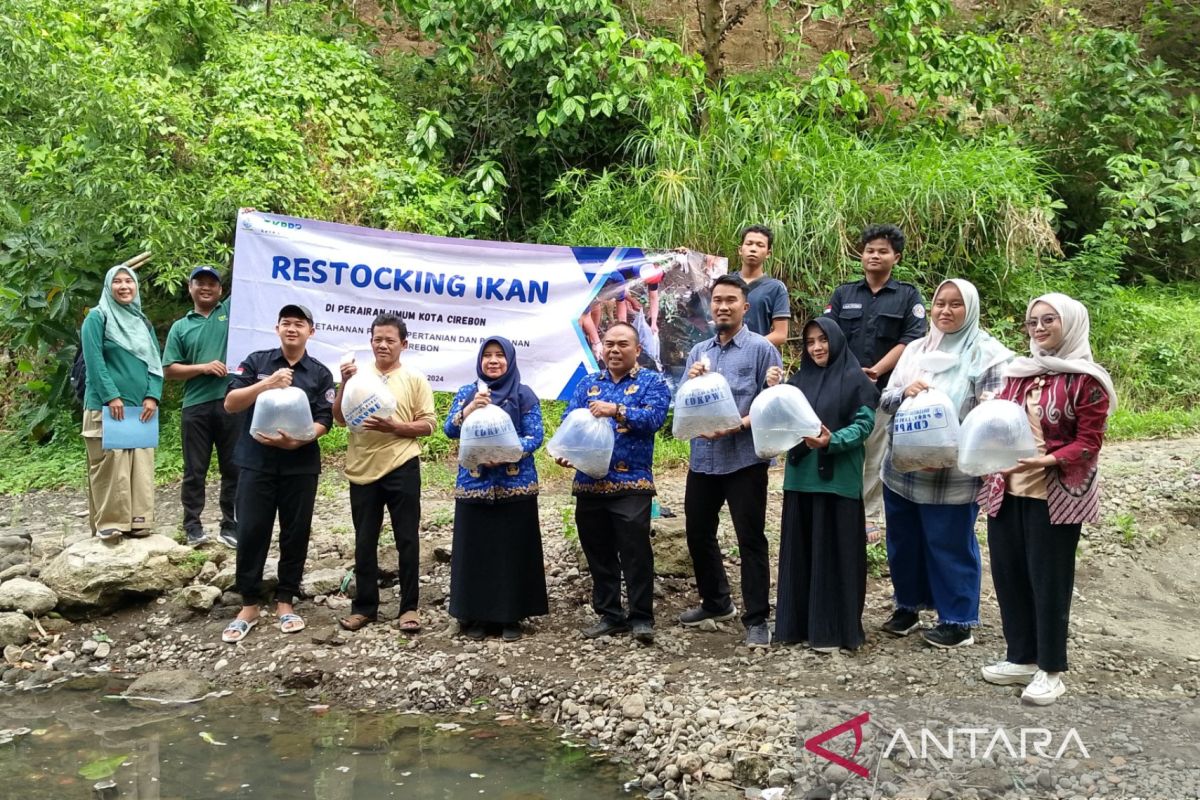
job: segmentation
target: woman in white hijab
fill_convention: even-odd
[[[1006,660],[982,668],[983,679],[998,685],[1026,684],[1021,700],[1034,705],[1049,705],[1066,691],[1060,675],[1067,669],[1066,645],[1077,547],[1083,522],[1095,522],[1099,516],[1098,457],[1109,415],[1116,409],[1116,396],[1110,374],[1091,358],[1088,309],[1067,295],[1052,293],[1035,299],[1028,305],[1025,326],[1030,336],[1030,356],[1015,359],[1005,370],[1006,379],[999,396],[1024,407],[1040,455],[1022,460],[1017,467],[987,478],[980,500],[988,515],[988,537],[991,566],[1007,647]]]
[[[881,629],[896,636],[905,636],[920,627],[919,610],[934,609],[938,614],[938,626],[923,632],[924,641],[935,647],[950,648],[973,644],[972,629],[979,625],[979,601],[982,566],[974,525],[978,512],[977,498],[980,482],[953,467],[900,472],[893,463],[890,441],[881,472],[887,528],[887,551],[894,592],[895,611]],[[960,422],[984,396],[995,392],[1002,383],[1001,368],[1014,354],[979,327],[979,294],[969,281],[954,279],[939,284],[931,308],[932,333],[906,347],[881,399],[880,411],[895,414],[903,401],[933,387],[948,395]]]

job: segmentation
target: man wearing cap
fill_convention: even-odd
[[[280,309],[276,328],[281,347],[250,353],[235,371],[225,398],[225,410],[232,414],[246,412],[233,459],[240,469],[237,493],[237,551],[235,589],[242,597],[242,610],[223,632],[223,642],[239,643],[258,622],[260,593],[275,519],[278,513],[280,532],[278,583],[275,593],[276,611],[282,633],[297,633],[305,627],[305,621],[295,613],[293,603],[299,592],[308,546],[321,462],[318,440],[332,425],[332,404],[335,392],[331,371],[306,353],[306,344],[314,330],[312,314],[306,307],[289,303]],[[264,391],[290,387],[302,388],[308,399],[314,425],[314,437],[309,440],[296,439],[281,431],[276,435],[250,433],[254,404]]]
[[[165,378],[184,381],[183,405],[181,425],[184,472],[181,490],[184,529],[188,543],[195,547],[209,540],[200,520],[206,500],[205,487],[214,445],[221,478],[219,501],[221,510],[220,541],[236,548],[235,504],[238,470],[232,458],[238,435],[237,418],[224,410],[224,400],[229,379],[225,361],[228,337],[229,315],[228,301],[222,299],[220,275],[212,266],[196,266],[187,283],[194,308],[171,326],[162,357]]]

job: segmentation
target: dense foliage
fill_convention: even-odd
[[[708,125],[696,129],[660,128],[637,140],[636,159],[587,181],[579,172],[564,174],[555,193],[567,213],[547,218],[539,230],[542,237],[563,242],[619,240],[646,246],[681,243],[710,252],[735,252],[739,229],[750,219],[770,225],[778,238],[769,269],[787,281],[802,308],[812,313],[822,307],[832,287],[859,270],[850,247],[863,227],[880,218],[895,221],[907,231],[910,251],[900,274],[927,284],[949,274],[968,275],[995,291],[1009,269],[1029,269],[1056,251],[1048,176],[1040,171],[1037,156],[1007,140],[940,138],[918,129],[906,136],[880,137],[859,135],[837,124],[815,122],[791,113],[776,98],[734,97],[715,92],[707,97]]]
[[[720,22],[697,41],[679,35],[691,22],[657,29],[619,0],[381,0],[377,3],[238,0],[0,0],[0,351],[23,377],[3,387],[0,408],[9,429],[45,437],[67,419],[64,381],[82,311],[95,301],[104,269],[144,249],[155,252],[143,278],[150,315],[162,326],[178,311],[182,278],[196,262],[228,263],[235,212],[241,205],[392,229],[582,244],[684,245],[732,255],[739,226],[766,221],[779,233],[771,268],[789,279],[799,314],[815,310],[835,283],[854,271],[853,239],[867,221],[899,221],[911,236],[901,275],[927,286],[949,273],[971,277],[982,289],[988,326],[1017,345],[1025,299],[1049,287],[1072,291],[1093,308],[1098,353],[1113,368],[1130,408],[1165,411],[1193,407],[1199,388],[1191,366],[1200,360],[1200,314],[1194,281],[1200,277],[1200,106],[1193,4],[1153,0],[1139,29],[1119,30],[1090,21],[1086,14],[1046,2],[986,3],[968,16],[946,0],[698,1],[703,24]],[[720,50],[727,34],[754,10],[766,9],[786,48],[753,70],[726,69]],[[814,51],[813,26],[838,33]]]
[[[33,380],[26,387],[51,400],[62,398],[70,347],[82,309],[94,302],[106,267],[147,248],[155,253],[148,282],[174,289],[195,262],[227,262],[232,241],[232,225],[238,206],[253,206],[349,222],[443,234],[470,235],[484,219],[499,217],[495,184],[480,176],[454,176],[426,151],[405,142],[413,120],[396,87],[384,82],[372,57],[362,48],[331,34],[320,36],[324,24],[316,6],[286,5],[268,21],[221,0],[162,0],[110,3],[93,0],[0,0],[0,227],[0,265],[6,274],[0,293],[0,338],[31,358],[57,356],[56,366],[36,370],[54,378]],[[50,414],[49,403],[37,403],[36,424]]]

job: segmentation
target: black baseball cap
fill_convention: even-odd
[[[278,316],[279,320],[286,317],[293,318],[304,318],[310,325],[314,325],[314,320],[311,312],[307,307],[297,304],[287,304],[280,309]]]
[[[194,268],[189,277],[189,281],[194,280],[198,277],[203,276],[210,276],[219,282],[222,279],[219,273],[214,267],[207,265],[201,265]]]

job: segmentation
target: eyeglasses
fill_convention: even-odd
[[[1052,314],[1044,315],[1039,318],[1032,318],[1024,321],[1025,328],[1030,331],[1036,330],[1039,326],[1043,328],[1047,329],[1061,318],[1059,315]]]

